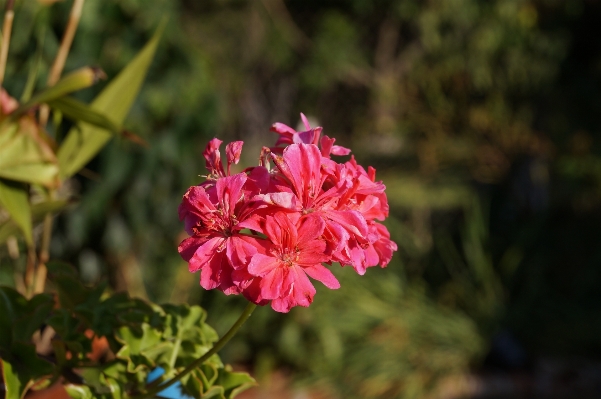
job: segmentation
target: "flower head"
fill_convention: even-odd
[[[231,174],[231,165],[239,162],[243,142],[233,142],[226,146],[226,169],[222,163],[219,148],[222,142],[216,138],[210,141],[203,153],[209,173],[206,181],[189,189],[184,196],[179,213],[189,237],[180,244],[179,253],[188,262],[190,271],[201,271],[200,283],[206,289],[218,288],[227,294],[241,294],[254,303],[263,305],[270,302],[273,309],[285,313],[295,306],[309,306],[313,301],[315,289],[309,278],[316,279],[332,290],[338,288],[339,283],[326,265],[337,262],[344,266],[349,264],[360,274],[364,274],[367,268],[378,265],[386,267],[397,248],[385,226],[378,222],[387,218],[389,209],[384,184],[375,180],[375,170],[370,167],[367,171],[352,158],[341,164],[331,157],[348,155],[351,150],[334,145],[335,139],[321,135],[322,127],[311,128],[306,117],[301,114],[306,130],[299,132],[284,124],[276,123],[270,129],[280,135],[274,148],[263,147],[258,166],[247,168],[243,173]]]
[[[331,272],[323,266],[321,262],[328,262],[329,258],[324,252],[326,245],[320,238],[325,227],[323,220],[315,215],[310,215],[299,218],[297,214],[279,212],[265,218],[263,231],[269,240],[264,253],[257,253],[253,255],[248,267],[249,273],[262,278],[260,284],[262,298],[272,300],[271,305],[274,310],[287,313],[293,306],[309,306],[315,294],[315,289],[309,280],[307,275],[321,282],[329,288],[334,289],[339,288],[339,283]]]

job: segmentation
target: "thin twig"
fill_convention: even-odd
[[[81,17],[84,0],[74,0],[67,26],[62,39],[61,44],[51,69],[48,79],[48,86],[53,86],[59,79],[63,70],[73,39]]]
[[[26,291],[24,294],[28,299],[33,295],[34,285],[36,278],[36,270],[37,256],[35,250],[34,244],[30,244],[32,245],[28,245],[28,251],[26,265],[25,275],[24,279]]]
[[[84,0],[74,0],[71,10],[69,20],[59,48],[48,77],[47,86],[50,87],[57,83],[61,75],[74,38],[75,33],[79,23],[81,16]],[[40,109],[40,124],[43,128],[47,124],[49,113],[49,107],[44,104]]]
[[[4,21],[2,31],[2,41],[0,49],[0,86],[2,86],[4,78],[5,73],[8,54],[9,45],[11,36],[12,28],[14,17],[14,0],[8,0],[6,5],[6,9],[4,17]]]
[[[85,0],[74,0],[71,10],[69,19],[59,48],[48,76],[47,86],[50,87],[57,83],[62,73],[81,17],[83,5]],[[38,266],[35,272],[34,285],[33,287],[34,293],[39,293],[44,291],[47,271],[46,264],[49,258],[49,249],[51,238],[53,217],[50,213],[45,216]],[[39,117],[39,123],[42,128],[45,128],[49,115],[49,108],[47,104],[43,104],[40,108]],[[55,193],[51,189],[48,196],[52,198]]]

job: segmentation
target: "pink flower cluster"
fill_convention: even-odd
[[[219,148],[222,142],[216,138],[210,141],[203,154],[210,174],[204,183],[188,189],[179,208],[179,215],[190,237],[183,241],[178,249],[182,257],[187,261],[191,272],[201,271],[200,284],[205,289],[218,289],[227,294],[242,294],[251,302],[261,305],[271,302],[272,309],[285,313],[295,306],[310,306],[316,291],[308,277],[318,280],[331,289],[339,288],[339,282],[324,264],[330,265],[334,262],[351,266],[361,275],[370,267],[378,265],[385,268],[397,248],[385,226],[379,223],[387,217],[389,209],[384,184],[375,180],[375,170],[369,166],[367,171],[352,158],[341,164],[331,159],[331,155],[346,156],[351,150],[335,145],[335,139],[321,135],[321,127],[311,128],[305,116],[301,114],[306,130],[299,132],[284,124],[276,123],[270,129],[280,135],[274,148],[263,147],[258,166],[248,168],[241,173],[231,174],[231,165],[239,162],[243,143],[239,141],[228,144],[225,149],[227,168],[223,167]]]

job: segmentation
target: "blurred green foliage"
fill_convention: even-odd
[[[52,243],[53,255],[77,263],[90,283],[108,276],[112,287],[155,300],[199,302],[208,310],[210,322],[223,332],[243,307],[243,300],[200,290],[197,276],[190,275],[174,248],[182,237],[176,210],[186,187],[201,182],[205,172],[202,151],[209,138],[244,139],[243,161],[255,163],[260,145],[274,141],[267,129],[275,120],[294,125],[300,111],[315,119],[340,144],[351,147],[361,163],[374,165],[387,185],[392,212],[389,228],[401,250],[386,270],[369,270],[365,277],[351,276],[348,269],[337,272],[343,287],[337,292],[319,291],[314,305],[282,317],[260,308],[252,318],[253,328],[223,352],[228,361],[253,363],[260,374],[274,367],[289,367],[303,380],[326,385],[341,397],[420,397],[445,375],[462,372],[481,363],[497,331],[509,328],[529,354],[599,354],[601,326],[591,323],[600,313],[598,250],[601,190],[599,66],[600,41],[594,31],[601,9],[598,3],[580,0],[362,0],[309,2],[300,0],[181,0],[87,0],[67,70],[97,61],[111,78],[142,47],[165,14],[170,18],[148,79],[125,125],[151,143],[147,150],[114,139],[68,187],[82,202],[57,220]],[[33,2],[18,1],[16,25],[26,27],[15,32],[10,55],[8,91],[16,97],[25,84],[29,66],[51,62],[70,2],[57,2],[49,10],[36,15]],[[79,96],[86,101],[94,96],[92,90]],[[0,279],[9,280],[10,273],[0,270]]]

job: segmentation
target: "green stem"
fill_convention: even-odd
[[[173,368],[177,359],[177,356],[181,347],[181,344],[182,340],[180,334],[181,336],[181,330],[174,344],[174,348],[169,362],[170,367]]]
[[[222,336],[209,351],[202,356],[191,363],[178,374],[171,379],[157,386],[152,386],[149,390],[137,396],[133,397],[133,399],[141,399],[154,397],[159,392],[174,384],[179,381],[189,373],[194,370],[225,346],[227,342],[231,339],[250,316],[256,307],[258,305],[251,303],[249,303],[244,310],[238,319],[225,335]]]

